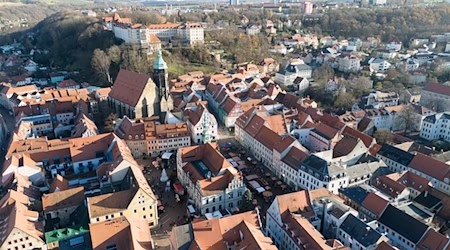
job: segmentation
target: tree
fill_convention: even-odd
[[[345,110],[349,110],[355,102],[355,100],[353,96],[350,93],[342,92],[340,93],[339,93],[335,101],[334,106],[337,108]]]
[[[391,132],[387,130],[383,129],[379,129],[381,130],[377,130],[373,135],[377,142],[377,143],[382,144],[386,144],[391,142],[392,140]]]
[[[243,212],[248,211],[254,209],[253,200],[253,195],[251,191],[247,189],[247,190],[242,197],[240,208],[240,211]]]
[[[413,106],[409,105],[399,111],[395,117],[394,124],[397,127],[404,129],[406,133],[417,130],[420,121],[418,116]]]
[[[117,115],[118,114],[112,113],[108,115],[105,120],[103,129],[105,133],[106,132],[113,132],[115,128],[116,121],[119,119]]]
[[[91,64],[93,68],[99,76],[103,77],[107,82],[111,84],[113,82],[112,81],[109,70],[111,62],[111,60],[109,57],[103,50],[99,49],[95,49],[93,55],[92,59]]]
[[[121,66],[126,69],[132,71],[145,74],[150,72],[148,71],[150,71],[149,63],[146,57],[139,54],[138,50],[135,48],[130,48],[122,52],[122,61]]]
[[[329,66],[329,65],[324,64],[322,65],[313,71],[313,75],[312,75],[315,81],[318,85],[322,85],[326,83],[331,79],[333,79],[335,74],[334,69]]]
[[[119,46],[115,45],[114,45],[109,48],[108,47],[107,53],[112,63],[119,64],[121,60],[121,50]]]

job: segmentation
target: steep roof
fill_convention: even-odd
[[[425,155],[421,153],[417,153],[412,160],[408,165],[409,167],[421,172],[438,180],[443,181],[446,179],[450,179],[450,165],[447,164],[439,161],[429,156]]]
[[[256,211],[250,211],[248,212],[234,215],[219,219],[217,218],[209,220],[198,221],[192,224],[194,235],[194,244],[200,249],[210,249],[227,250],[227,245],[232,245],[236,244],[236,249],[274,250],[277,249],[270,238],[265,236],[262,232],[258,220]]]
[[[413,243],[417,244],[429,227],[411,216],[389,204],[385,210],[381,216],[378,221],[401,235]]]
[[[350,237],[358,242],[365,247],[374,246],[379,241],[382,236],[381,234],[356,217],[352,214],[349,214],[340,226],[340,229],[347,233]]]
[[[364,200],[363,199],[362,206],[364,207],[376,215],[377,217],[381,215],[385,209],[389,204],[389,201],[386,200],[382,198],[373,192],[372,192],[368,194]]]
[[[119,73],[109,94],[110,97],[124,103],[134,107],[136,106],[148,82],[152,81],[147,75],[134,72],[122,69],[119,72]]]
[[[450,239],[446,237],[438,232],[437,232],[432,229],[431,229],[427,231],[427,232],[423,237],[419,243],[417,244],[416,249],[421,250],[436,249],[449,250],[450,248]]]
[[[10,189],[6,195],[1,198],[0,203],[0,218],[3,218],[0,222],[0,234],[6,237],[0,239],[0,245],[2,249],[5,242],[7,236],[11,233],[14,228],[16,228],[22,231],[26,234],[36,239],[40,243],[45,244],[41,237],[43,236],[42,227],[38,221],[39,213],[28,209],[29,199],[26,195]]]
[[[92,244],[93,249],[104,249],[110,245],[115,245],[119,249],[120,249],[152,250],[152,241],[148,225],[144,219],[139,219],[132,216],[128,217],[123,216],[102,222],[89,224],[89,226]]]
[[[90,217],[92,218],[97,217],[108,214],[119,212],[127,209],[129,204],[138,190],[137,188],[130,188],[130,189],[113,193],[110,193],[96,196],[87,198],[89,210]]]
[[[450,86],[443,85],[438,83],[430,83],[426,85],[423,90],[424,90],[440,94],[450,96]]]
[[[84,192],[84,187],[80,187],[74,188],[47,194],[42,195],[42,203],[44,212],[48,212],[70,207],[73,206],[79,205],[83,203],[85,197]]]

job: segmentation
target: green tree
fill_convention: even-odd
[[[106,118],[104,122],[103,130],[105,133],[112,132],[114,131],[116,123],[117,122],[119,118],[118,118],[117,114],[114,113],[110,113]]]
[[[252,202],[253,202],[253,195],[251,191],[247,189],[247,190],[242,197],[240,207],[239,207],[241,212],[249,211],[254,209],[255,206],[254,206]]]

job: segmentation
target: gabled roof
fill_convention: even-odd
[[[381,216],[378,221],[396,232],[410,241],[414,244],[417,244],[428,229],[428,226],[417,220],[411,216],[400,210],[389,204]]]
[[[318,134],[328,140],[330,140],[334,138],[338,133],[339,131],[323,123],[318,123],[312,131]]]
[[[366,197],[361,204],[364,207],[374,214],[378,217],[380,216],[389,204],[389,201],[386,200],[382,198],[373,192],[370,192]]]
[[[375,141],[374,138],[366,134],[359,131],[348,126],[346,126],[343,131],[342,134],[345,136],[349,135],[357,138],[361,139],[366,147],[369,148],[374,142]]]
[[[89,224],[89,226],[92,244],[93,249],[105,249],[107,246],[114,245],[119,249],[152,250],[152,241],[148,225],[144,219],[137,218],[133,216],[121,216],[113,219],[97,223]]]
[[[440,94],[450,96],[450,86],[443,85],[438,83],[430,83],[428,84],[427,84],[423,90],[424,90]]]
[[[432,229],[431,229],[427,231],[427,232],[423,237],[416,247],[417,250],[423,250],[436,249],[449,250],[450,248],[450,239],[446,237],[438,232],[437,232]]]
[[[238,214],[219,219],[218,218],[207,220],[199,221],[192,224],[194,235],[194,242],[190,249],[209,249],[226,250],[228,245],[235,245],[237,249],[273,250],[277,249],[270,238],[266,237],[262,232],[259,224],[257,215],[255,211],[251,211],[244,213]]]
[[[116,79],[109,95],[112,98],[129,105],[132,107],[136,106],[148,82],[153,82],[147,75],[134,72],[122,69],[121,69]]]
[[[447,164],[439,161],[429,156],[425,155],[421,153],[417,153],[412,160],[407,166],[416,170],[434,178],[440,181],[445,181],[445,179],[450,179],[450,165]]]
[[[403,165],[408,166],[413,159],[415,157],[412,154],[397,148],[388,144],[384,144],[381,148],[382,149],[378,150],[377,154],[392,160],[398,163]]]
[[[283,158],[282,161],[292,168],[296,170],[297,170],[301,167],[301,163],[308,157],[308,154],[305,152],[296,147],[291,147],[291,148],[284,158],[283,156]]]
[[[46,213],[48,212],[79,205],[83,203],[85,197],[84,192],[84,187],[80,187],[74,188],[47,194],[42,195],[42,204],[44,212]]]
[[[53,180],[50,187],[49,192],[54,192],[63,191],[68,189],[69,185],[68,181],[63,177],[61,175],[57,174],[55,178]]]
[[[347,233],[354,240],[355,240],[365,247],[374,246],[379,241],[382,236],[381,234],[356,217],[352,214],[349,214],[340,226],[340,229]]]

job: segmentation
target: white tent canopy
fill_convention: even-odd
[[[162,156],[162,159],[166,160],[170,159],[170,157],[174,154],[169,152],[164,152]]]

